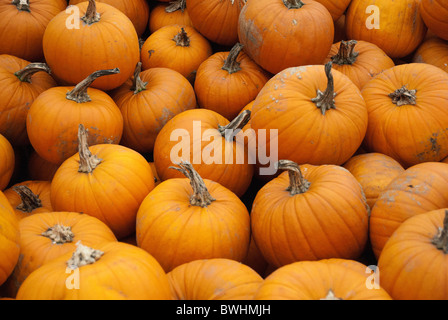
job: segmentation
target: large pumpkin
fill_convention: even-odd
[[[0,134],[0,160],[1,158],[0,165],[0,191],[4,190],[8,185],[10,181],[13,174],[15,167],[16,169],[16,164],[15,160],[16,158],[14,150],[11,144],[4,136]]]
[[[437,37],[432,37],[425,40],[417,49],[412,57],[412,61],[418,63],[425,63],[433,65],[438,67],[447,72],[448,72],[448,40],[444,40]]]
[[[443,39],[448,40],[448,3],[443,0],[422,0],[419,1],[421,13],[422,18],[429,30],[439,37]]]
[[[138,246],[146,250],[157,259],[167,273],[179,265],[199,259],[223,258],[241,261],[245,258],[249,247],[250,235],[250,218],[247,208],[239,198],[232,192],[218,183],[207,179],[203,180],[190,163],[184,162],[173,168],[180,170],[185,178],[175,178],[163,181],[150,192],[144,200],[138,210],[136,232]]]
[[[50,67],[55,78],[63,85],[75,85],[97,70],[117,68],[121,71],[111,77],[99,79],[94,85],[96,89],[111,90],[121,85],[132,76],[140,55],[140,49],[138,37],[134,26],[127,16],[118,9],[104,3],[97,3],[93,0],[88,2],[78,4],[80,18],[72,12],[78,12],[74,9],[61,12],[51,20],[45,31],[43,39],[43,48],[46,62]]]
[[[238,29],[239,42],[245,46],[244,51],[260,66],[273,74],[277,73],[287,68],[305,65],[322,63],[327,56],[333,42],[334,34],[334,27],[333,20],[327,9],[321,4],[313,0],[248,0],[246,4],[241,11],[239,18]]]
[[[19,226],[18,221],[8,200],[4,195],[2,191],[0,191],[0,254],[2,258],[0,261],[0,286],[4,283],[13,271],[14,268],[18,261],[20,252],[19,239]]]

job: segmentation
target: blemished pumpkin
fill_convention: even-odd
[[[165,3],[159,2],[152,8],[150,13],[149,20],[148,28],[151,34],[163,27],[169,25],[173,25],[193,26],[186,7],[186,0],[176,0],[172,1],[170,0],[169,3]]]
[[[41,157],[50,162],[59,165],[78,151],[77,133],[79,124],[82,123],[89,131],[89,145],[104,143],[118,144],[121,140],[123,129],[123,118],[119,108],[110,96],[102,90],[89,87],[99,78],[112,75],[120,72],[116,69],[100,70],[93,73],[74,87],[59,86],[51,88],[45,91],[36,98],[30,108],[27,115],[26,126],[28,137],[33,148]]]
[[[14,150],[11,144],[4,136],[0,134],[0,159],[2,159],[0,162],[0,191],[3,191],[9,184],[15,168],[16,164],[15,158],[16,158]]]
[[[432,37],[427,39],[418,47],[413,56],[412,61],[416,63],[425,63],[433,65],[440,68],[448,73],[448,40],[444,40],[437,37]]]
[[[253,300],[393,300],[383,287],[373,290],[366,285],[366,277],[354,270],[350,267],[346,267],[341,264],[318,261],[299,261],[279,268],[272,273],[263,281],[255,295]]]
[[[251,213],[251,228],[254,239],[263,256],[269,264],[279,267],[301,260],[316,260],[332,258],[357,259],[365,248],[368,236],[369,209],[361,186],[354,176],[347,170],[342,167],[334,165],[323,165],[319,166],[305,165],[300,166],[290,160],[280,160],[277,165],[279,170],[287,170],[263,186],[258,192],[253,202]]]
[[[421,0],[419,2],[421,15],[425,24],[432,33],[445,40],[448,40],[448,3],[443,0]]]
[[[170,285],[166,274],[156,260],[149,254],[143,250],[130,244],[119,242],[105,242],[91,247],[79,243],[75,251],[67,253],[37,269],[26,278],[19,290],[16,299],[21,300],[173,300],[170,289]]]
[[[172,178],[183,178],[182,173],[168,168],[182,161],[190,162],[202,178],[212,180],[219,183],[233,192],[240,197],[246,192],[250,185],[254,171],[254,162],[244,133],[236,131],[242,128],[250,118],[250,110],[245,112],[235,118],[231,122],[219,114],[211,110],[199,109],[187,110],[175,116],[167,122],[157,136],[153,153],[155,166],[162,181]]]
[[[7,282],[7,286],[9,290],[9,294],[14,297],[24,280],[35,270],[47,263],[68,252],[73,252],[76,248],[76,243],[80,241],[88,246],[93,246],[106,242],[112,242],[117,240],[112,231],[102,222],[96,218],[89,215],[76,212],[54,212],[46,212],[36,213],[20,220],[19,224],[20,240],[20,259]]]
[[[255,271],[246,265],[231,259],[216,258],[214,259],[200,259],[183,264],[175,268],[167,273],[174,296],[176,300],[252,300],[255,292],[263,281],[263,278]]]
[[[406,168],[419,163],[431,161],[439,161],[448,155],[448,109],[440,107],[448,103],[448,73],[432,65],[421,63],[411,63],[396,66],[384,71],[364,85],[362,92],[368,111],[368,126],[364,141],[365,148],[373,152],[377,152],[385,154],[393,158]]]
[[[154,177],[150,165],[141,154],[127,147],[113,144],[100,144],[92,146],[88,146],[86,128],[80,123],[78,133],[79,151],[60,165],[51,182],[51,201],[54,211],[60,211],[81,212],[94,216],[110,227],[119,240],[135,232],[135,220],[138,208],[145,197],[154,187]]]
[[[20,244],[19,223],[9,202],[5,195],[0,190],[0,254],[3,259],[0,259],[0,285],[4,284],[7,279],[13,271],[18,261],[20,252]]]
[[[169,68],[151,68],[142,72],[141,67],[142,65],[140,61],[137,65],[133,78],[128,81],[110,94],[122,113],[123,119],[123,135],[119,143],[141,153],[152,153],[155,141],[158,134],[164,125],[177,114],[187,110],[196,108],[196,96],[193,88],[186,78],[179,73]]]
[[[244,45],[244,50],[260,67],[275,75],[286,68],[314,64],[321,64],[328,54],[334,39],[334,23],[329,11],[319,2],[312,0],[281,0],[277,1],[265,0],[248,0],[246,4],[241,11],[238,24],[238,30],[239,42]]]
[[[444,276],[448,271],[447,257],[448,251],[448,209],[444,208],[419,214],[406,220],[397,228],[384,247],[378,261],[378,267],[381,272],[381,284],[394,300],[448,300],[448,279]]]
[[[118,68],[120,72],[110,77],[99,79],[93,84],[94,88],[105,90],[111,90],[120,86],[132,76],[136,65],[140,58],[140,46],[138,37],[134,26],[128,17],[118,9],[110,5],[93,0],[89,0],[76,5],[79,9],[79,17],[73,17],[70,10],[61,12],[52,19],[45,30],[43,40],[43,48],[46,62],[49,66],[55,79],[63,85],[75,85],[97,70]]]
[[[11,55],[4,54],[0,56],[0,87],[4,89],[0,91],[0,134],[4,135],[13,146],[25,146],[29,144],[26,128],[26,119],[27,113],[34,99],[41,93],[57,85],[57,84],[50,74],[51,71],[45,63],[31,63],[25,60]]]
[[[179,170],[185,178],[174,178],[163,181],[146,196],[138,210],[136,221],[136,234],[138,246],[150,253],[162,266],[166,273],[185,263],[200,259],[226,258],[241,262],[246,257],[250,240],[250,219],[248,210],[242,201],[232,192],[218,183],[201,177],[188,162],[183,162],[169,170]]]
[[[405,221],[411,217],[425,212],[443,208],[448,208],[448,197],[445,192],[440,192],[448,182],[448,164],[437,162],[425,162],[409,168],[392,180],[385,190],[379,195],[375,204],[371,211],[369,235],[372,249],[377,259],[378,259],[385,245],[395,230]]]
[[[259,66],[247,55],[242,51],[244,46],[237,42],[230,51],[221,52],[217,52],[202,62],[197,70],[196,77],[194,83],[194,88],[197,98],[199,107],[215,111],[230,120],[235,118],[247,104],[254,100],[258,93],[269,79],[270,75]]]
[[[33,62],[43,62],[44,57],[42,43],[43,35],[48,24],[51,19],[66,8],[67,4],[66,0],[0,0],[0,54],[9,54]]]
[[[333,69],[338,70],[350,78],[357,86],[361,90],[364,85],[378,74],[386,70],[395,66],[393,60],[386,55],[379,47],[374,44],[364,41],[348,40],[350,41],[343,41],[333,44],[325,62],[326,63],[331,61]]]
[[[423,21],[419,7],[419,1],[411,0],[396,0],[392,6],[390,0],[352,0],[348,8],[345,21],[346,33],[349,39],[361,40],[373,43],[379,47],[391,58],[401,58],[405,57],[413,52],[423,40],[426,34],[427,28]]]
[[[368,114],[366,105],[357,86],[346,76],[339,71],[332,69],[332,63],[328,62],[325,66],[321,65],[304,66],[288,68],[274,76],[267,82],[255,99],[252,109],[251,126],[257,134],[266,131],[267,140],[265,146],[258,143],[258,148],[264,148],[269,151],[274,148],[278,150],[278,159],[287,159],[300,164],[311,164],[315,165],[328,164],[341,165],[349,159],[360,146],[364,138],[367,127]]]

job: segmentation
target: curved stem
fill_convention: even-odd
[[[96,4],[95,0],[89,0],[89,2],[85,15],[80,19],[83,21],[87,24],[90,25],[92,24],[100,21],[100,15],[97,11],[96,8]]]
[[[317,107],[321,109],[322,114],[325,115],[326,111],[330,109],[335,109],[335,102],[334,97],[338,94],[334,92],[334,82],[332,72],[331,73],[332,67],[332,63],[330,60],[325,66],[325,71],[327,78],[327,89],[323,92],[318,89],[316,97],[310,100],[315,103]]]
[[[29,0],[13,0],[12,3],[12,4],[16,6],[18,10],[23,11],[31,12],[30,11],[30,7]]]
[[[77,246],[77,247],[71,258],[67,261],[67,266],[72,269],[76,269],[85,265],[92,264],[99,260],[104,253],[104,252],[83,245],[79,242],[78,241]]]
[[[22,202],[15,208],[23,212],[30,213],[36,209],[42,207],[42,205],[41,200],[40,200],[38,195],[34,194],[33,192],[28,186],[24,185],[20,185],[18,186],[14,186],[13,189],[16,193],[17,192],[20,197]]]
[[[337,54],[332,57],[331,56],[331,61],[336,64],[341,65],[351,65],[356,62],[356,59],[359,55],[359,53],[354,51],[354,48],[358,41],[354,40],[346,41],[342,40],[340,44],[339,50]]]
[[[49,67],[46,63],[30,63],[24,68],[14,73],[14,74],[20,81],[25,82],[31,83],[31,77],[36,73],[42,71],[46,72],[51,75],[51,71]]]
[[[289,9],[300,9],[305,4],[300,0],[283,0],[284,5]]]
[[[443,227],[439,227],[438,234],[433,238],[432,242],[436,247],[437,249],[442,250],[446,255],[448,252],[448,210],[445,210],[445,215],[443,223]]]
[[[131,87],[131,90],[135,93],[133,94],[137,94],[140,92],[146,90],[146,86],[148,82],[143,82],[140,77],[140,74],[142,70],[142,62],[139,61],[137,64],[134,72],[133,83]]]
[[[52,227],[49,227],[46,231],[42,233],[42,236],[44,236],[48,238],[52,241],[53,244],[62,244],[69,243],[73,241],[75,234],[71,231],[71,227],[67,227],[59,224],[57,224]]]
[[[193,190],[193,194],[190,198],[190,204],[194,206],[206,207],[216,200],[212,197],[207,188],[202,178],[201,177],[189,162],[183,161],[177,164],[180,167],[169,167],[172,169],[178,170],[187,177],[190,181],[191,186]]]
[[[410,105],[415,105],[416,103],[416,96],[417,90],[408,90],[405,85],[402,88],[398,89],[392,93],[388,95],[392,100],[392,103],[396,104],[397,106]]]
[[[170,13],[174,12],[178,10],[184,11],[186,7],[186,0],[175,0],[177,1],[173,1],[169,2],[169,5],[165,8],[165,12]]]
[[[293,161],[287,160],[279,160],[277,163],[277,168],[283,170],[288,170],[290,184],[286,190],[289,191],[292,196],[297,194],[301,194],[307,192],[310,186],[310,182],[304,178],[299,165]]]
[[[91,101],[90,97],[87,93],[88,87],[98,78],[102,76],[116,74],[121,71],[117,68],[113,69],[109,69],[96,71],[90,75],[85,79],[75,86],[75,88],[67,93],[66,96],[67,99],[74,101],[78,103],[83,103]]]
[[[231,74],[237,72],[241,70],[239,61],[238,63],[237,60],[238,56],[245,45],[238,43],[236,43],[232,48],[229,53],[226,59],[222,68],[222,69],[228,71],[230,75]]]
[[[251,111],[250,110],[246,110],[242,112],[239,115],[227,125],[225,126],[218,125],[218,130],[223,137],[228,141],[232,141],[236,135],[250,120],[251,115]]]
[[[87,139],[88,135],[87,131],[84,126],[80,123],[78,131],[78,151],[80,160],[79,161],[79,167],[78,172],[85,173],[92,173],[95,168],[103,161],[99,158],[91,153],[88,147],[88,143]]]
[[[190,45],[190,39],[187,34],[184,28],[182,27],[180,32],[176,35],[174,37],[172,40],[175,41],[176,45],[176,46],[189,47]]]

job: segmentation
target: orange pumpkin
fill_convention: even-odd
[[[18,261],[20,252],[19,239],[19,228],[18,221],[10,204],[1,190],[0,193],[0,254],[2,258],[0,261],[0,286],[4,283],[13,271],[14,268]]]
[[[443,40],[437,37],[432,37],[427,39],[418,47],[413,56],[412,61],[416,63],[425,63],[433,65],[438,67],[447,72],[448,72],[448,41]]]
[[[170,285],[166,274],[158,263],[150,254],[139,248],[129,244],[118,242],[104,242],[91,248],[80,243],[74,252],[69,252],[47,263],[29,275],[25,280],[19,290],[16,299],[21,300],[162,300],[172,300]]]
[[[421,14],[424,22],[430,31],[439,37],[445,40],[448,40],[448,3],[443,0],[421,0],[419,2]]]
[[[53,177],[59,166],[59,165],[50,162],[41,157],[35,150],[32,150],[28,158],[28,163],[27,165],[29,178],[32,180],[45,181],[51,181]]]
[[[346,35],[345,28],[345,14],[339,18],[339,19],[334,22],[334,26],[335,32],[334,37],[333,44],[337,43],[343,40],[348,40]]]
[[[268,266],[268,264],[264,258],[262,254],[254,240],[252,236],[251,237],[251,238],[247,255],[243,260],[242,263],[243,263],[251,268],[261,275],[264,275]]]
[[[162,182],[149,193],[142,203],[137,214],[137,224],[136,228],[137,244],[156,258],[167,273],[178,266],[199,259],[223,258],[241,261],[246,257],[249,246],[250,236],[250,218],[247,208],[239,198],[232,192],[218,183],[207,179],[203,180],[190,163],[182,162],[176,169],[186,176],[182,178],[174,178]]]
[[[169,0],[170,3],[166,3],[158,2],[152,9],[150,13],[149,19],[149,23],[148,27],[151,34],[163,27],[169,25],[173,25],[193,26],[186,7],[186,0],[175,0],[173,1]]]
[[[8,185],[10,181],[16,166],[15,159],[16,158],[14,150],[11,144],[4,136],[0,134],[0,159],[2,159],[0,162],[0,191],[4,190]]]
[[[344,13],[348,7],[351,1],[352,0],[315,0],[325,6],[330,13],[334,21],[337,21]]]
[[[135,219],[139,206],[148,193],[154,188],[154,179],[151,168],[145,158],[139,153],[129,148],[120,145],[110,144],[100,144],[89,147],[87,141],[87,133],[84,125],[79,125],[79,152],[62,163],[51,182],[51,201],[54,211],[60,211],[81,212],[94,216],[110,227],[119,240],[135,232]]]

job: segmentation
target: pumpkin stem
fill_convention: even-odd
[[[448,210],[445,210],[445,215],[443,223],[443,227],[438,228],[438,234],[433,238],[432,242],[436,247],[437,249],[442,250],[446,255],[448,252]]]
[[[306,5],[300,0],[283,0],[284,5],[289,9],[299,9],[303,6]]]
[[[230,75],[231,74],[237,72],[241,70],[239,61],[238,63],[237,60],[238,56],[245,45],[238,43],[236,43],[232,48],[229,53],[226,59],[222,68],[222,69],[228,71]]]
[[[40,200],[38,195],[34,194],[30,188],[28,186],[24,185],[20,185],[18,186],[14,186],[13,189],[16,193],[17,192],[20,197],[22,202],[16,207],[16,209],[26,213],[30,213],[34,210],[38,208],[42,207],[42,205],[41,200]]]
[[[392,93],[388,95],[392,100],[392,102],[398,106],[409,105],[415,105],[416,103],[416,94],[417,90],[408,90],[405,84],[402,88],[398,89]]]
[[[332,289],[329,289],[329,290],[326,297],[324,298],[319,299],[321,300],[344,300],[341,298],[336,297]]]
[[[78,151],[80,160],[79,161],[79,167],[78,172],[83,173],[92,173],[95,168],[103,161],[99,158],[91,153],[88,147],[88,143],[87,139],[88,135],[87,131],[84,126],[80,123],[78,131]]]
[[[15,76],[22,82],[26,82],[31,83],[31,77],[36,73],[42,71],[46,72],[51,75],[51,71],[49,67],[46,63],[30,63],[24,68],[14,73]]]
[[[354,48],[358,41],[354,40],[347,41],[341,40],[339,50],[337,54],[331,57],[331,61],[336,64],[341,65],[351,65],[356,62],[356,58],[358,57],[359,53],[354,51]]]
[[[165,12],[170,13],[172,13],[178,10],[184,11],[186,7],[186,0],[175,0],[177,1],[173,1],[169,2],[169,5],[165,8]]]
[[[59,224],[57,224],[52,227],[49,227],[46,231],[42,233],[42,236],[44,236],[48,238],[52,241],[53,244],[62,244],[69,243],[73,241],[75,235],[74,234],[71,230],[70,226],[67,227]]]
[[[80,103],[90,102],[91,100],[90,96],[87,94],[87,90],[90,85],[98,78],[102,76],[116,74],[121,71],[117,68],[113,69],[110,69],[95,71],[85,79],[76,85],[74,89],[70,91],[66,94],[66,98],[75,102]]]
[[[131,90],[135,93],[133,94],[137,94],[142,91],[146,90],[146,86],[148,82],[141,81],[140,74],[142,70],[142,62],[139,61],[137,64],[134,72],[133,83],[131,87]]]
[[[78,240],[77,247],[72,256],[67,262],[67,266],[73,270],[85,265],[92,264],[99,260],[104,253],[104,252],[82,245]]]
[[[301,194],[307,192],[310,186],[310,182],[306,180],[303,176],[299,165],[293,161],[287,160],[279,160],[277,163],[277,169],[288,170],[290,184],[286,190],[293,196],[297,194]]]
[[[96,4],[95,0],[89,0],[89,2],[85,15],[80,19],[83,21],[87,24],[90,25],[92,24],[100,21],[100,15],[97,11],[96,8]]]
[[[190,199],[190,204],[194,206],[206,207],[216,200],[212,197],[207,188],[202,178],[201,177],[189,162],[183,161],[177,164],[180,167],[169,167],[179,171],[186,176],[189,180],[193,190],[193,194]]]
[[[246,110],[242,112],[227,125],[225,126],[218,125],[218,130],[221,135],[228,141],[233,141],[234,138],[243,127],[249,122],[251,116],[251,112],[250,110]]]
[[[189,47],[190,45],[190,39],[187,34],[184,28],[182,27],[180,32],[177,35],[176,34],[172,40],[176,42],[176,46]]]
[[[311,99],[311,101],[315,103],[317,107],[321,109],[322,114],[325,115],[325,112],[330,109],[335,109],[335,102],[334,97],[338,94],[334,92],[334,82],[332,72],[331,73],[332,67],[332,63],[330,60],[325,66],[325,71],[327,78],[327,89],[323,92],[318,89],[317,92],[317,97]]]
[[[31,12],[30,11],[30,7],[29,0],[13,0],[12,3],[12,4],[16,6],[18,10],[23,11]]]

